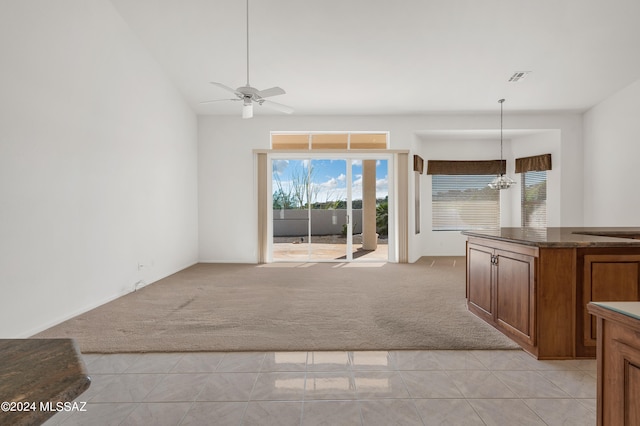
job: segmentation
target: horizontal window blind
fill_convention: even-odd
[[[494,228],[498,228],[500,224],[500,191],[489,188],[488,183],[496,176],[490,175],[432,175],[432,230],[437,231],[468,230]]]
[[[546,171],[530,171],[522,173],[521,186],[522,225],[526,227],[547,227],[546,192],[547,175]]]

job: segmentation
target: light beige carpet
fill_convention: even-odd
[[[464,258],[423,258],[415,264],[282,264],[260,265],[236,264],[198,264],[35,335],[39,338],[70,337],[76,339],[82,352],[89,353],[197,351],[387,350],[422,349],[516,349],[517,345],[493,328],[467,311],[465,299],[465,278]]]

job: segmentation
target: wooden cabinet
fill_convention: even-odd
[[[536,249],[502,244],[497,244],[500,248],[474,243],[467,243],[467,289],[468,309],[494,326],[522,345],[529,346],[535,345],[535,327]]]
[[[578,312],[580,316],[578,321],[582,344],[581,352],[586,355],[594,355],[596,344],[596,319],[587,312],[587,304],[591,301],[640,301],[640,254],[627,254],[609,250],[609,252],[579,252],[583,265],[583,272],[580,303]]]
[[[598,368],[597,401],[597,424],[601,426],[616,425],[640,426],[640,302],[606,302],[597,304],[591,303],[587,307],[588,312],[597,317],[597,364]]]
[[[505,228],[499,233],[519,239],[483,236],[471,232],[467,232],[467,303],[469,311],[483,319],[517,342],[527,351],[539,359],[593,358],[596,354],[596,319],[586,310],[590,301],[640,301],[640,247],[610,240],[602,241],[596,236],[582,239],[573,233],[560,232],[561,238],[554,234],[554,230],[534,230]]]

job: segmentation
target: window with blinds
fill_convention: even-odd
[[[500,191],[494,190],[488,187],[488,184],[496,175],[443,175],[433,174],[432,179],[432,230],[437,231],[455,231],[494,228],[500,228]]]
[[[547,227],[547,221],[546,203],[547,175],[546,171],[529,171],[522,173],[521,186],[521,198],[522,226],[527,227]]]

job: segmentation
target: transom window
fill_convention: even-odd
[[[328,149],[351,150],[365,150],[388,149],[388,133],[355,133],[349,132],[347,133],[271,133],[271,147],[275,150],[324,150]]]

